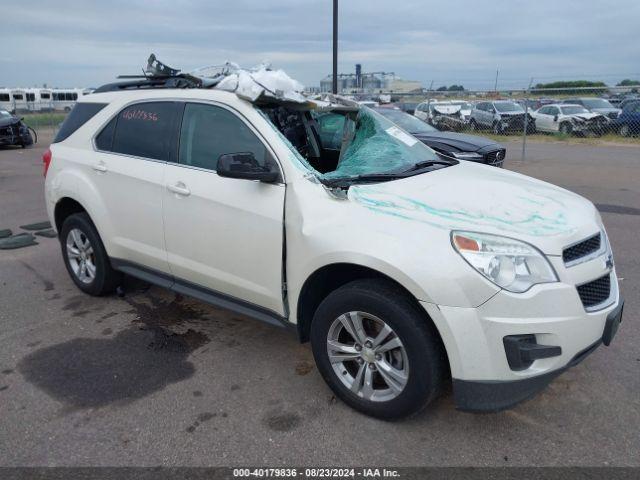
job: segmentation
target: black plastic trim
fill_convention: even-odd
[[[537,343],[535,335],[530,334],[524,335],[511,335],[503,337],[503,342],[508,363],[512,371],[519,371],[524,370],[530,367],[535,360],[557,356],[561,355],[562,351],[560,346],[553,346],[541,345]]]
[[[207,288],[143,266],[124,260],[111,258],[111,264],[114,269],[145,281],[197,299],[206,303],[243,315],[247,316],[271,325],[288,329],[297,334],[296,326],[284,317],[273,311]]]

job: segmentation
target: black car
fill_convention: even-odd
[[[15,116],[4,110],[0,110],[0,146],[13,146],[13,145],[25,147],[33,144],[36,137],[35,131],[26,125],[21,118]]]
[[[483,137],[453,132],[442,132],[415,117],[397,109],[387,108],[375,108],[374,110],[387,118],[440,154],[460,160],[466,160],[501,167],[504,161],[506,153],[505,147],[494,141]]]

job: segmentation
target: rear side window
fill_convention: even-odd
[[[116,118],[115,129],[111,148],[104,149],[117,153],[164,161],[170,160],[170,151],[176,140],[175,121],[178,108],[177,104],[173,102],[146,102],[130,106],[121,111]],[[108,134],[103,131],[100,135],[104,134],[106,143]]]
[[[53,143],[57,143],[66,139],[95,115],[106,106],[106,104],[100,103],[80,103],[75,105],[62,124],[56,136],[53,141]]]
[[[117,119],[115,116],[103,129],[96,138],[95,143],[98,150],[107,151],[111,151],[112,149],[113,140]]]

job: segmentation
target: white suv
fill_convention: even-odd
[[[381,418],[395,418],[414,413],[435,397],[450,376],[457,408],[476,411],[497,411],[529,397],[604,342],[609,343],[620,324],[622,307],[610,247],[600,216],[591,202],[573,193],[532,178],[470,162],[447,161],[372,109],[336,102],[287,101],[263,95],[250,101],[218,88],[142,88],[125,86],[99,89],[99,93],[81,97],[44,157],[47,213],[59,234],[64,262],[76,286],[90,295],[111,293],[124,273],[274,325],[291,328],[303,342],[310,340],[319,371],[337,396],[356,409]]]

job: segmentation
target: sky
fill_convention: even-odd
[[[152,51],[164,63],[184,71],[229,60],[248,68],[266,60],[308,86],[314,86],[331,71],[332,0],[162,0],[94,1],[33,0],[25,2],[3,2],[0,32],[0,86],[94,87],[113,81],[118,74],[138,74]],[[435,1],[429,0],[340,0],[339,72],[353,73],[355,63],[361,63],[364,71],[392,71],[403,78],[420,81],[425,87],[458,84],[470,89],[492,89],[498,69],[498,88],[526,88],[532,78],[534,83],[571,79],[600,80],[612,85],[624,78],[640,79],[640,0],[492,0],[481,2],[474,0]]]

